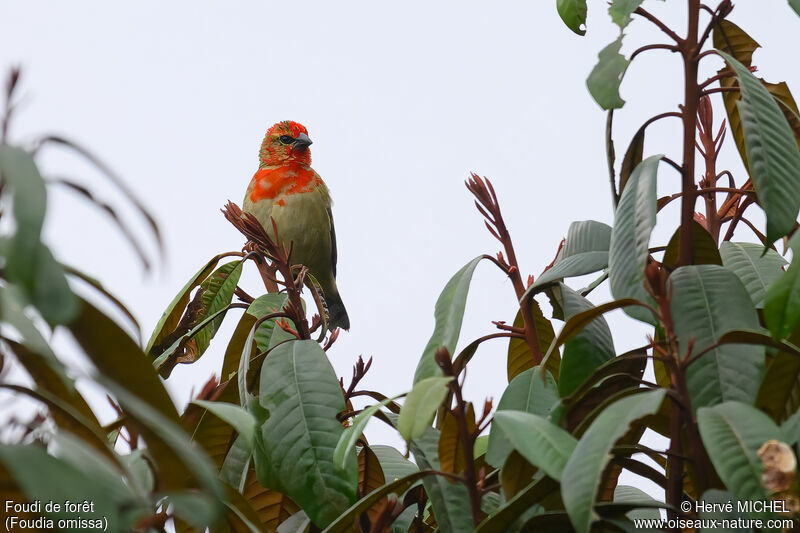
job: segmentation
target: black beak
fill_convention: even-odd
[[[296,139],[293,144],[293,148],[297,150],[304,150],[313,143],[306,133],[300,133]]]

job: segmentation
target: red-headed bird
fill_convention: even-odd
[[[305,265],[310,273],[320,282],[329,313],[329,328],[350,329],[349,319],[336,285],[336,273],[337,251],[329,190],[321,178],[310,166],[311,160],[309,146],[312,142],[304,125],[291,121],[283,121],[272,126],[267,132],[262,143],[259,156],[259,168],[249,184],[243,204],[245,212],[253,213],[270,236],[274,236],[271,217],[275,222],[280,240],[287,244],[292,243],[292,263]]]

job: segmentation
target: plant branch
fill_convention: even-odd
[[[678,52],[679,50],[678,46],[674,45],[664,44],[649,44],[641,47],[635,50],[630,56],[629,61],[633,61],[635,57],[644,52],[652,50],[667,50],[673,52]]]
[[[679,46],[683,45],[684,41],[681,37],[659,19],[647,11],[640,7],[639,7],[632,13],[641,16],[654,24],[664,33],[676,42]]]

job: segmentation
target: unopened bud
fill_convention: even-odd
[[[442,370],[444,374],[448,376],[452,376],[453,374],[452,362],[450,358],[450,353],[446,347],[441,347],[436,350],[434,358],[437,364]]]

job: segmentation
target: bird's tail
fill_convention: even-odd
[[[349,317],[338,291],[334,288],[333,290],[324,293],[325,302],[327,306],[329,314],[329,329],[333,329],[338,327],[348,331],[350,327]]]

